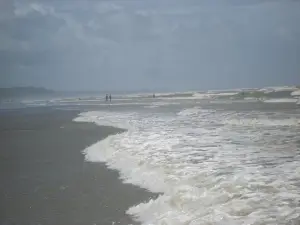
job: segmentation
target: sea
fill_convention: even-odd
[[[80,109],[81,113],[73,121],[94,123],[100,126],[111,126],[125,129],[125,131],[108,137],[82,150],[86,160],[92,162],[102,162],[112,169],[118,170],[123,183],[130,183],[158,194],[157,198],[131,206],[126,212],[141,224],[154,225],[238,225],[300,224],[300,118],[299,89],[295,88],[280,87],[256,90],[232,90],[200,92],[156,93],[155,98],[149,93],[113,95],[112,102],[105,102],[105,96],[59,97],[52,99],[28,99],[17,102],[2,102],[1,107],[6,110],[23,107],[53,107],[64,110]]]

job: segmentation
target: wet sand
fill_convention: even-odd
[[[70,111],[61,111],[49,109],[36,109],[17,111],[0,113],[0,203],[0,224],[41,225],[95,225],[110,225],[114,222],[118,224],[133,224],[132,220],[124,212],[131,206],[143,202],[155,195],[130,184],[124,184],[120,181],[118,172],[106,168],[104,164],[85,162],[81,151],[88,146],[109,135],[123,130],[110,127],[100,127],[94,124],[72,122],[72,119],[80,112]]]

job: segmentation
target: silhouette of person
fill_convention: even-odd
[[[106,94],[106,101],[108,101],[108,94]]]
[[[112,98],[110,93],[109,98],[111,103]]]

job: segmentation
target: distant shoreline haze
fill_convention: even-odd
[[[47,95],[55,93],[55,91],[41,87],[10,87],[8,88],[0,88],[0,98],[8,98],[23,97],[32,96],[43,95]]]
[[[120,91],[112,90],[89,90],[91,91],[85,90],[72,90],[67,91],[59,90],[53,90],[46,88],[42,87],[26,86],[19,87],[6,87],[0,88],[0,99],[4,99],[19,98],[26,97],[49,96],[54,95],[87,94],[95,94],[99,95],[99,94],[103,95],[108,94],[124,94],[149,93],[170,93],[174,92],[178,93],[182,92],[183,93],[195,92],[200,93],[204,93],[213,91],[214,92],[235,92],[238,90],[247,92],[251,91],[260,92],[260,89],[272,89],[272,87],[256,88],[243,88],[216,90],[192,90],[180,91],[165,89],[167,90],[155,89],[152,90],[148,89],[135,90],[130,91],[118,90]],[[293,88],[300,89],[300,85],[295,85],[291,86],[276,86],[279,87],[286,88],[288,87]],[[290,92],[293,90],[276,90],[282,92]]]

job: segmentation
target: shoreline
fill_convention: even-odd
[[[1,180],[0,189],[1,193],[0,200],[0,224],[39,224],[44,225],[51,224],[66,225],[97,224],[106,225],[117,224],[138,224],[126,212],[130,207],[158,196],[158,195],[136,186],[123,183],[119,176],[119,172],[109,168],[103,163],[96,163],[86,162],[82,151],[89,146],[104,139],[108,136],[124,131],[124,129],[101,126],[91,123],[73,121],[81,111],[66,111],[53,109],[33,108],[0,113],[0,139],[4,146],[0,151],[0,162]]]

